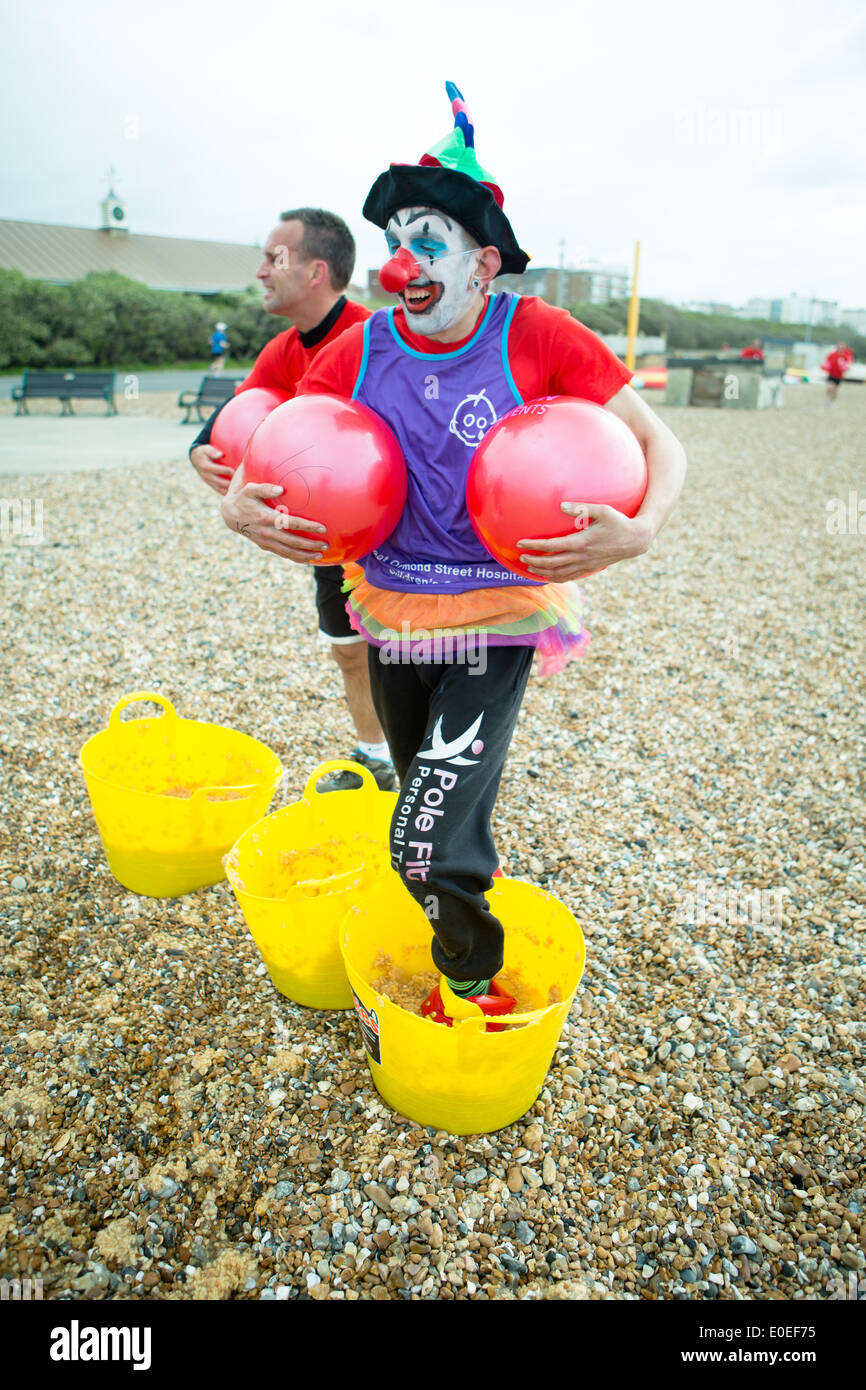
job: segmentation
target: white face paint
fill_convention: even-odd
[[[407,322],[413,331],[426,336],[444,331],[460,320],[469,310],[479,291],[470,286],[477,269],[477,258],[472,254],[481,251],[480,246],[461,225],[445,214],[432,209],[417,207],[397,210],[388,223],[386,237],[390,255],[404,248],[411,253],[421,271],[400,294],[406,314]]]

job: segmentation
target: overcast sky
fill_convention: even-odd
[[[641,239],[641,291],[677,301],[805,294],[866,307],[866,7],[861,0],[724,0],[613,0],[535,0],[371,6],[340,0],[256,0],[184,0],[184,4],[6,0],[0,75],[4,138],[1,217],[94,226],[112,163],[133,231],[261,244],[282,208],[302,204],[327,206],[346,217],[359,243],[358,280],[383,259],[383,235],[360,216],[364,197],[375,176],[392,161],[414,161],[452,125],[444,79],[461,87],[475,123],[478,158],[498,179],[518,239],[537,265],[557,264],[562,239],[571,264],[582,254],[608,262],[631,262],[635,239]]]

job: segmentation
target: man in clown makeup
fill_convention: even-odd
[[[485,898],[498,864],[489,820],[535,654],[543,675],[582,653],[588,640],[579,588],[570,582],[646,551],[672,510],[684,479],[685,455],[677,440],[628,385],[630,373],[596,336],[565,312],[535,298],[489,292],[499,272],[522,273],[528,262],[503,211],[503,194],[476,159],[473,128],[460,92],[449,82],[455,130],[415,165],[393,164],[373,183],[363,214],[384,230],[390,257],[379,275],[383,287],[399,296],[399,305],[352,327],[317,356],[298,390],[352,397],[374,409],[396,432],[410,475],[406,508],[390,538],[347,572],[349,618],[367,641],[372,695],[402,786],[391,828],[392,864],[434,928],[432,955],[441,978],[421,1012],[443,1024],[475,1013],[499,1018],[514,1010],[514,1002],[495,978],[502,966],[504,935]],[[497,564],[477,539],[466,509],[465,481],[475,448],[491,425],[516,405],[548,394],[582,397],[614,411],[632,430],[646,455],[649,480],[644,503],[632,520],[611,508],[563,498],[563,511],[592,520],[589,528],[552,542],[524,537],[533,582]],[[328,540],[313,522],[288,517],[282,524],[310,532],[309,559],[315,561]],[[238,479],[223,505],[224,518],[233,528],[244,516],[244,491]]]

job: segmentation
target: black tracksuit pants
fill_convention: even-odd
[[[501,923],[491,914],[483,895],[490,887],[498,859],[489,822],[534,655],[529,646],[490,647],[484,650],[485,670],[462,663],[384,664],[379,648],[369,646],[369,666],[373,701],[402,784],[391,826],[391,861],[406,887],[428,916],[435,934],[431,951],[438,970],[455,981],[493,977],[502,968],[504,939]]]

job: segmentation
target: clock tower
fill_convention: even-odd
[[[115,192],[113,187],[114,169],[109,171],[109,186],[107,195],[100,204],[101,218],[100,229],[111,235],[123,234],[128,233],[129,229],[125,206],[121,199]]]

